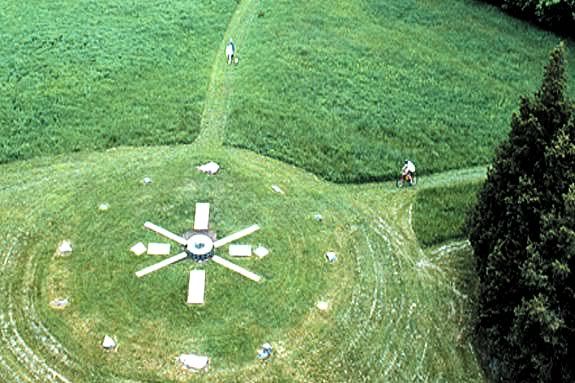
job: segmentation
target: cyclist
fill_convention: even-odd
[[[404,160],[404,165],[401,172],[402,172],[402,177],[405,181],[409,182],[410,186],[413,182],[413,179],[416,171],[415,166],[413,162],[409,160]]]

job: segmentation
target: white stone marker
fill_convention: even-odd
[[[202,172],[211,175],[215,174],[219,171],[220,167],[217,163],[211,161],[207,163],[199,166],[198,165],[197,169]]]
[[[66,240],[64,240],[60,245],[58,249],[58,250],[61,255],[65,255],[68,254],[72,252],[72,247],[70,241]]]
[[[250,245],[231,244],[230,246],[229,244],[229,254],[230,256],[239,257],[247,257],[251,256],[252,249]]]
[[[203,356],[192,354],[182,354],[178,358],[185,368],[189,369],[198,370],[207,369],[209,363],[209,359],[207,356]]]
[[[187,304],[204,304],[205,302],[204,298],[205,292],[205,270],[191,270],[190,272],[188,293]]]
[[[117,344],[110,336],[106,335],[105,335],[102,345],[103,348],[108,350],[112,350],[116,348]]]
[[[166,243],[149,243],[147,249],[147,253],[150,255],[169,255],[170,251],[170,244]]]
[[[195,210],[194,226],[194,230],[198,231],[203,230],[208,230],[209,224],[209,217],[210,203],[196,203]]]
[[[144,254],[147,250],[146,246],[141,242],[139,242],[130,248],[130,251],[139,256],[140,255]]]
[[[329,251],[325,253],[326,260],[327,259],[330,263],[334,263],[336,261],[337,257],[336,258],[336,253],[332,251]]]
[[[54,308],[61,309],[65,308],[69,303],[70,303],[68,298],[57,298],[50,302],[50,306]]]
[[[260,258],[262,258],[268,255],[269,254],[269,250],[266,248],[262,246],[258,246],[257,248],[253,250],[253,253]]]

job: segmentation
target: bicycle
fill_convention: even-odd
[[[417,179],[415,173],[410,172],[406,174],[402,174],[396,182],[396,187],[401,188],[407,185],[407,186],[412,187],[410,186],[415,186],[417,182]]]

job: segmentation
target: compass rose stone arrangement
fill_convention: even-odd
[[[142,277],[182,260],[191,260],[197,263],[212,261],[255,282],[260,282],[262,277],[215,254],[216,249],[249,235],[261,228],[256,224],[217,240],[209,233],[209,217],[210,203],[196,203],[193,232],[187,233],[186,237],[175,234],[151,222],[145,222],[144,227],[162,236],[175,242],[181,246],[183,251],[178,254],[146,267],[135,273],[137,277]],[[190,271],[187,304],[204,304],[205,270],[194,269]]]

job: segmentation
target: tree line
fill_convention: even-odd
[[[469,219],[470,239],[476,259],[476,268],[480,282],[476,331],[476,339],[488,376],[495,381],[510,382],[575,382],[575,277],[575,104],[566,97],[565,49],[562,44],[551,53],[541,86],[534,96],[521,98],[519,111],[512,117],[510,136],[498,149],[484,185],[478,196],[478,202]]]
[[[566,36],[575,37],[575,0],[482,0],[499,7],[506,12],[520,18],[528,20],[545,28],[562,34]]]

